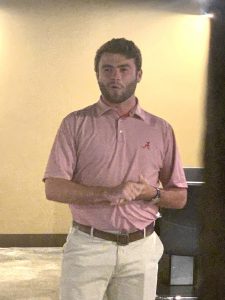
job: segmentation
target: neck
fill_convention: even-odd
[[[135,97],[134,95],[132,96],[123,102],[121,103],[113,103],[109,101],[103,96],[102,97],[103,102],[114,109],[118,114],[120,116],[122,116],[127,114],[131,111],[130,110],[134,108],[137,102]]]

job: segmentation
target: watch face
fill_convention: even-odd
[[[156,196],[152,198],[151,203],[155,204],[159,202],[160,200],[160,189],[159,188],[155,189],[157,190]]]
[[[155,197],[151,198],[153,199],[157,199],[160,198],[160,189],[158,188],[156,188],[156,193]]]

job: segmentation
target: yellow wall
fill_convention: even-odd
[[[52,143],[61,119],[70,112],[91,104],[98,99],[99,93],[93,69],[93,61],[96,49],[104,42],[114,37],[124,37],[134,40],[142,51],[144,76],[136,91],[143,108],[168,120],[174,127],[184,166],[201,166],[201,149],[204,115],[204,102],[208,47],[209,23],[206,17],[153,10],[150,4],[133,0],[131,6],[125,1],[83,1],[5,1],[5,5],[0,4],[0,153],[1,162],[0,183],[0,233],[62,233],[67,232],[71,219],[67,205],[59,204],[45,200],[44,185],[41,180]]]

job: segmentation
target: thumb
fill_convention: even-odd
[[[140,174],[139,178],[141,183],[147,184],[148,185],[149,184],[146,178],[141,174]]]

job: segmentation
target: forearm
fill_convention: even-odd
[[[121,200],[125,203],[136,199],[137,196],[140,195],[143,189],[143,184],[130,181],[126,182],[114,187],[94,186],[88,186],[77,183],[69,180],[58,178],[48,178],[45,182],[45,187],[46,199],[64,203],[73,203],[81,205],[93,204],[92,205],[100,203],[110,205],[119,205]]]
[[[160,200],[157,204],[159,207],[166,208],[180,209],[184,207],[186,203],[187,199],[187,189],[185,188],[169,188],[167,189],[161,189],[160,192]],[[139,196],[138,199],[141,199],[147,201],[151,201],[152,199],[156,194],[156,190],[154,187],[150,186],[146,189],[145,189],[144,193]]]
[[[101,203],[106,202],[109,204],[109,201],[107,202],[107,192],[106,193],[107,188],[102,187],[86,186],[69,180],[58,178],[48,178],[45,182],[45,190],[46,198],[49,200],[65,203],[73,203],[83,205]]]
[[[167,189],[162,189],[160,192],[160,200],[158,204],[156,204],[160,207],[165,208],[178,209],[182,209],[185,205],[187,201],[187,189],[185,188],[171,188]]]

